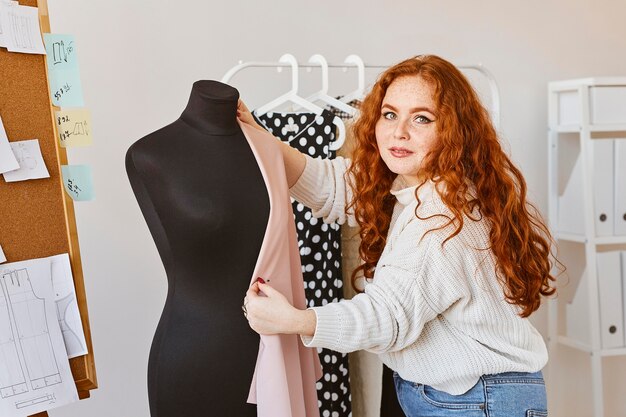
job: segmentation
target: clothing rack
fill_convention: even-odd
[[[478,72],[485,77],[488,83],[491,98],[489,111],[496,131],[500,128],[500,96],[499,89],[494,76],[490,71],[481,64],[474,64],[470,65],[456,65],[461,70],[473,70]],[[247,68],[261,68],[274,67],[279,72],[288,67],[292,67],[292,63],[282,59],[278,61],[241,61],[226,72],[221,81],[227,84],[233,77],[236,74]],[[328,64],[328,68],[340,68],[345,72],[350,68],[356,67],[360,69],[359,74],[359,83],[363,82],[363,75],[364,69],[375,69],[382,70],[387,69],[390,65],[381,65],[365,64],[361,58],[356,55],[349,55],[343,63],[339,64]],[[310,70],[314,68],[320,68],[320,64],[304,63],[298,63],[298,68],[304,68]]]

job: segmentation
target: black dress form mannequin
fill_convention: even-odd
[[[251,279],[264,236],[270,210],[268,193],[255,157],[237,122],[236,111],[239,95],[236,89],[215,81],[197,81],[193,86],[188,104],[180,118],[171,124],[139,140],[130,147],[126,155],[126,167],[130,182],[164,265],[168,281],[168,291],[164,309],[153,340],[148,365],[148,389],[151,417],[256,416],[256,406],[246,403],[258,352],[259,336],[250,329],[241,309],[242,302]]]

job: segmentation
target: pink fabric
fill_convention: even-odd
[[[302,309],[306,308],[300,258],[296,237],[295,225],[280,145],[272,135],[254,128],[246,124],[240,123],[241,128],[253,151],[263,176],[270,200],[270,213],[266,231],[250,285],[260,277],[281,293],[296,307]],[[247,403],[257,403],[257,416],[262,417],[319,417],[319,409],[315,382],[322,376],[322,370],[316,349],[304,347],[298,335],[261,335],[256,366]]]

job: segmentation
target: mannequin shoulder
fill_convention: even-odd
[[[160,160],[168,157],[170,150],[171,144],[176,142],[177,131],[174,122],[153,132],[139,139],[130,145],[125,156],[125,164],[128,172],[133,172],[143,171],[143,169],[152,165],[158,165]]]

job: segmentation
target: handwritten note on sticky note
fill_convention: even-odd
[[[13,153],[19,164],[19,169],[7,172],[2,174],[6,182],[12,182],[45,178],[49,178],[50,176],[43,159],[38,139],[21,141],[9,142]]]
[[[84,146],[92,144],[91,127],[91,116],[89,110],[85,109],[80,109],[76,110],[72,110],[56,111],[56,119],[59,140],[62,147]]]
[[[54,105],[64,107],[83,107],[83,96],[75,42],[73,35],[53,34],[45,33],[44,40],[47,57],[47,64],[49,73],[51,97]]]
[[[91,167],[86,165],[62,165],[61,167],[62,171],[63,183],[67,193],[71,196],[74,201],[86,201],[93,200],[94,198],[92,175]]]
[[[55,105],[61,107],[80,107],[84,105],[82,94],[82,88],[80,82],[80,77],[78,71],[68,71],[61,77],[51,77],[50,81],[50,85],[52,93],[52,100]]]

